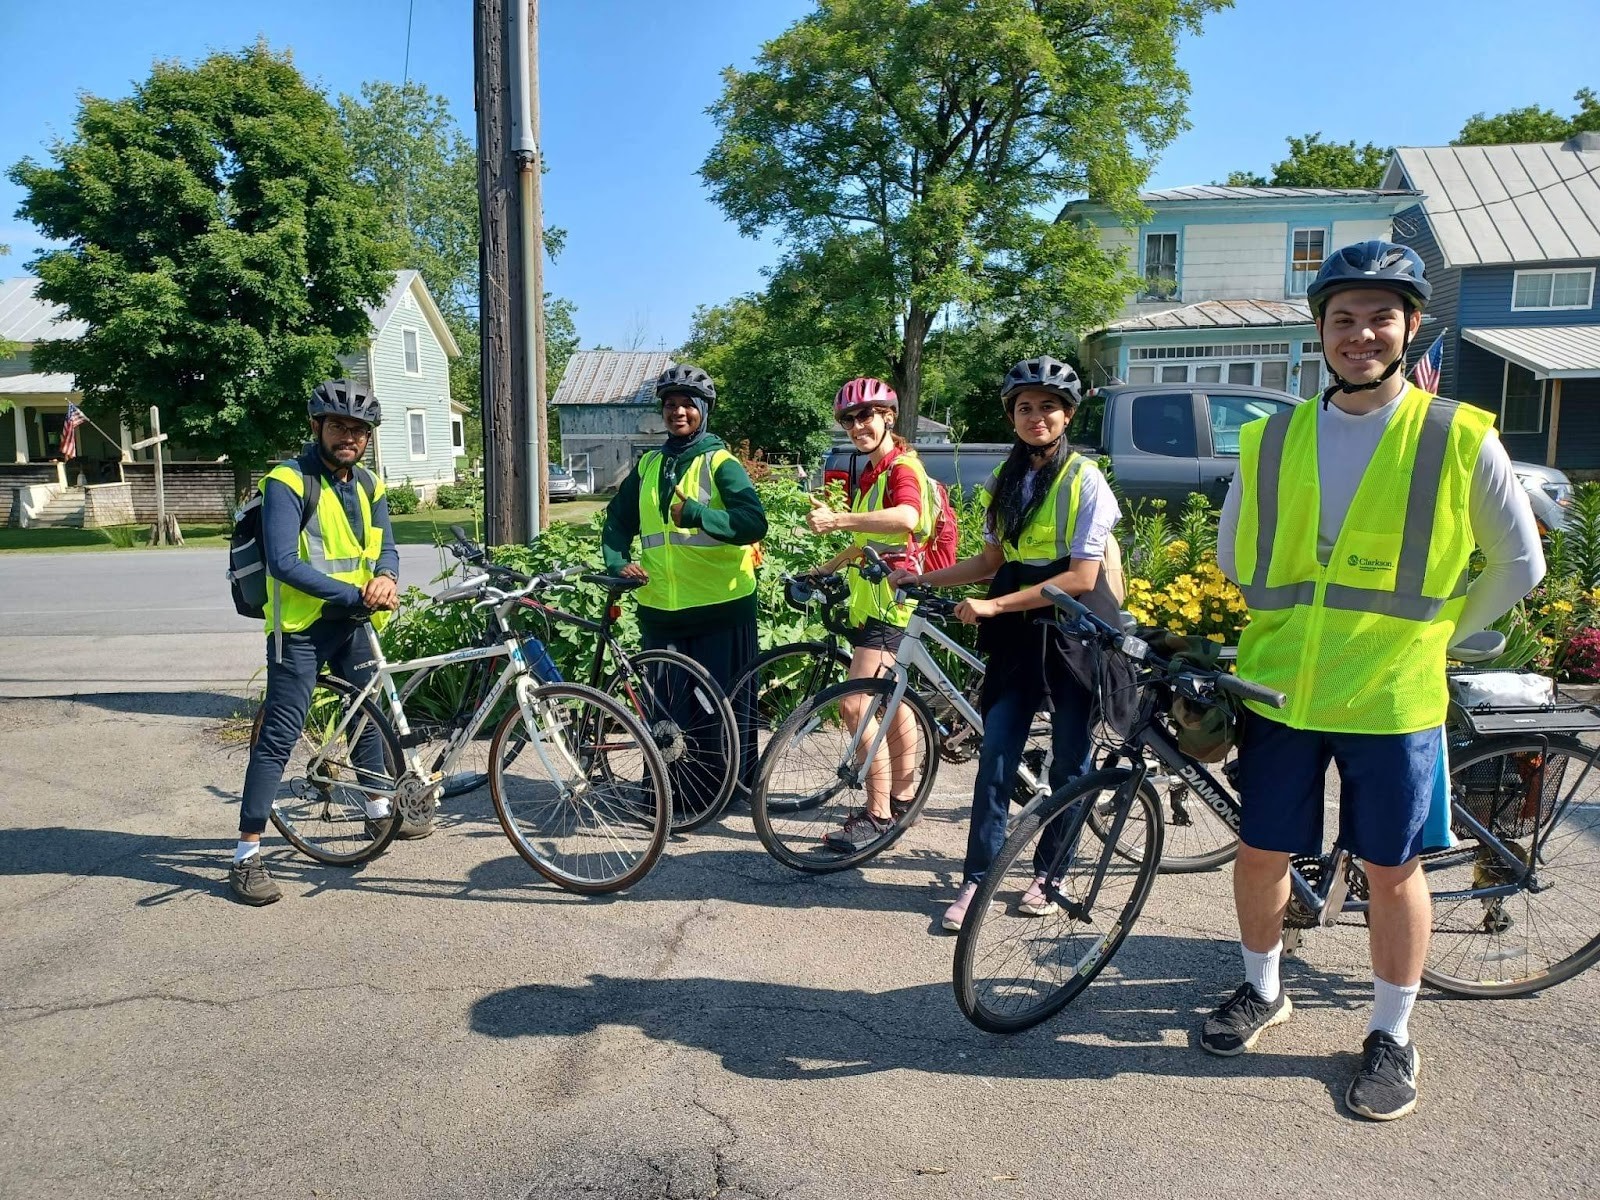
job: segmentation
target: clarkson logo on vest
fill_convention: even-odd
[[[1382,560],[1363,557],[1352,553],[1347,557],[1347,565],[1363,572],[1390,572],[1394,570],[1395,565],[1392,560]]]

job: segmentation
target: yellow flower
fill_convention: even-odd
[[[1223,645],[1227,641],[1224,635],[1220,633],[1208,634],[1206,639]]]

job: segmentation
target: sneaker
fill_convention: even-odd
[[[1404,1117],[1415,1108],[1417,1100],[1416,1082],[1419,1066],[1419,1056],[1413,1042],[1403,1046],[1385,1031],[1372,1031],[1364,1040],[1362,1065],[1346,1091],[1346,1103],[1352,1112],[1373,1121],[1389,1121]]]
[[[942,928],[949,932],[959,932],[963,925],[966,914],[978,888],[977,882],[967,882],[961,889],[957,897],[946,910],[942,919]]]
[[[1253,1048],[1264,1030],[1287,1021],[1292,1013],[1292,1004],[1286,991],[1281,990],[1276,1002],[1268,1003],[1249,983],[1245,983],[1205,1020],[1200,1039],[1202,1049],[1220,1056],[1234,1056]]]
[[[281,889],[271,878],[263,862],[261,853],[258,851],[249,855],[243,860],[232,864],[229,875],[229,887],[231,892],[239,901],[254,906],[264,906],[282,899]]]
[[[395,819],[393,811],[379,817],[365,817],[364,822],[364,832],[367,840],[374,842],[380,841],[387,836],[390,822]]]
[[[414,822],[407,820],[403,820],[400,828],[396,835],[397,840],[418,840],[430,836],[435,830],[435,823],[431,817],[423,822]]]
[[[1060,910],[1058,904],[1045,893],[1046,877],[1042,874],[1035,877],[1031,885],[1019,902],[1018,909],[1020,913],[1027,916],[1040,917],[1051,915]]]
[[[829,833],[822,840],[827,849],[842,853],[853,853],[867,848],[879,840],[894,827],[893,819],[881,820],[873,816],[863,808],[851,815],[840,828]]]
[[[913,800],[890,797],[890,804],[891,816],[893,820],[898,821],[905,817],[912,807]]]

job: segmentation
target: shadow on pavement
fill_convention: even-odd
[[[139,692],[135,691],[63,694],[27,698],[29,703],[48,700],[88,705],[114,712],[136,715],[191,717],[226,719],[248,710],[250,702],[240,696],[212,691]]]
[[[222,839],[198,840],[159,835],[139,835],[116,831],[46,827],[0,829],[0,876],[44,875],[116,877],[155,884],[166,890],[137,901],[141,907],[159,905],[187,891],[226,895],[227,850]]]

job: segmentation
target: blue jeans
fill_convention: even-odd
[[[962,881],[979,883],[1006,840],[1008,815],[1017,783],[1016,773],[1035,714],[1045,707],[1044,695],[1024,690],[1004,691],[984,716],[984,725]],[[1056,700],[1052,720],[1052,757],[1048,780],[1053,791],[1089,771],[1091,696],[1075,683],[1067,683]],[[1046,830],[1036,849],[1034,861],[1036,872],[1055,853],[1064,819],[1058,819]]]
[[[364,625],[352,621],[323,619],[301,632],[283,634],[281,662],[275,652],[277,638],[270,634],[267,640],[267,682],[259,734],[252,748],[244,782],[239,832],[252,835],[264,831],[287,762],[304,725],[320,667],[326,663],[333,674],[360,688],[371,678],[373,667]],[[373,726],[368,722],[352,756],[357,766],[381,776],[387,773],[381,740]]]

